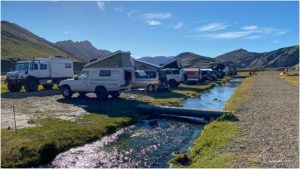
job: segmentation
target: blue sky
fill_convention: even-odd
[[[34,33],[52,42],[67,40],[79,41],[88,40],[96,47],[102,49],[106,49],[111,51],[120,50],[130,51],[134,57],[153,56],[174,56],[182,52],[190,51],[206,56],[213,57],[236,49],[243,48],[250,51],[259,52],[263,52],[298,44],[299,31],[298,2],[195,2],[102,2],[2,2],[1,19],[9,21],[20,25]]]

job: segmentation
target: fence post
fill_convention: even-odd
[[[15,130],[16,135],[17,133],[17,129],[16,120],[15,109],[13,104],[13,110],[14,116]]]

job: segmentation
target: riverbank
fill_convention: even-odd
[[[169,92],[163,93],[151,93],[147,94],[141,93],[123,93],[119,99],[110,99],[105,102],[100,102],[93,97],[89,98],[74,98],[67,100],[60,99],[61,96],[55,96],[55,101],[61,103],[65,106],[79,107],[87,112],[79,116],[75,116],[71,121],[53,116],[44,109],[35,113],[44,114],[40,119],[32,118],[29,122],[35,127],[26,127],[18,130],[16,135],[13,129],[8,130],[3,128],[1,130],[2,139],[1,152],[1,163],[2,167],[30,167],[39,165],[50,161],[59,153],[72,147],[80,145],[96,140],[105,135],[110,134],[120,129],[146,117],[140,114],[135,111],[135,105],[143,103],[148,104],[168,106],[180,106],[180,103],[186,98],[199,96],[199,93],[230,80],[230,77],[204,85],[192,86],[183,85]],[[26,99],[30,98],[30,96],[23,98],[16,98],[16,96],[10,99],[8,95],[5,95],[6,99],[1,99],[9,106],[9,104],[20,102],[19,106],[22,106],[22,102]],[[44,96],[33,99],[40,99],[46,106],[47,102],[47,97],[54,97],[54,96]],[[53,100],[49,103],[53,104]],[[24,112],[28,110],[23,109]],[[38,106],[42,106],[40,103]]]
[[[233,153],[222,152],[222,149],[236,138],[236,134],[241,129],[237,123],[235,118],[228,118],[228,120],[216,120],[205,126],[203,131],[201,135],[195,141],[191,151],[187,156],[190,162],[183,165],[178,163],[178,159],[183,158],[179,155],[175,156],[170,162],[172,167],[212,168],[220,168],[230,166],[230,163],[238,157]],[[243,103],[247,101],[251,97],[249,91],[251,87],[251,78],[245,78],[239,86],[231,97],[227,102],[224,109],[234,113],[239,107]]]

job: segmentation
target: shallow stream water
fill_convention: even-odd
[[[153,119],[151,120],[144,120],[128,127],[122,129],[111,135],[106,136],[95,142],[71,149],[58,155],[49,165],[49,167],[61,167],[66,168],[70,167],[83,168],[99,167],[108,168],[114,167],[123,168],[145,168],[152,167],[160,168],[168,167],[168,162],[171,158],[174,152],[186,152],[193,143],[196,138],[201,134],[202,126],[185,122],[163,119]],[[218,110],[223,109],[226,102],[233,93],[238,85],[242,81],[239,79],[234,79],[229,82],[221,86],[217,86],[206,93],[202,94],[199,98],[194,98],[188,99],[182,103],[182,107],[205,109],[211,109]]]

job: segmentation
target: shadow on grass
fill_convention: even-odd
[[[135,110],[136,105],[141,104],[148,104],[148,103],[140,101],[128,99],[120,98],[109,98],[105,101],[101,101],[94,97],[74,97],[69,99],[61,98],[56,101],[62,103],[67,104],[71,104],[82,108],[86,111],[90,113],[102,114],[106,115],[110,117],[129,117],[135,120],[141,119],[141,117],[146,117],[141,114]]]
[[[41,89],[43,90],[32,92],[5,92],[1,93],[1,97],[4,98],[14,99],[18,99],[30,97],[41,97],[57,95],[61,93],[60,90],[55,89],[51,90],[47,90]]]

